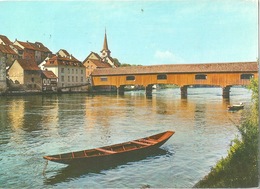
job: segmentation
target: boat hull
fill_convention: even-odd
[[[44,156],[44,159],[59,163],[71,165],[90,166],[100,166],[116,164],[120,162],[125,162],[142,157],[147,156],[152,153],[166,142],[174,133],[175,132],[169,131],[164,133],[167,133],[161,137],[156,143],[143,145],[140,141],[148,138],[139,139],[139,141],[132,141],[120,144],[104,147],[102,149],[98,148],[97,149],[106,151],[105,148],[119,146],[128,145],[126,144],[138,143],[135,145],[140,145],[139,148],[131,149],[123,151],[111,153],[105,153],[101,155],[86,157],[88,156],[80,157],[62,158],[58,158],[57,159],[58,155],[50,156]],[[64,154],[59,155],[63,157]],[[94,150],[96,149],[91,149]],[[84,151],[79,151],[82,152]]]

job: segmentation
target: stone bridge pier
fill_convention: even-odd
[[[154,84],[149,84],[151,85],[147,85],[145,88],[146,97],[147,96],[152,96],[152,91],[153,87],[152,89],[153,85]]]
[[[117,86],[117,94],[121,95],[125,95],[124,94],[125,89],[124,91],[125,85],[119,85],[121,86]]]
[[[185,86],[181,86],[180,88],[181,92],[181,97],[182,99],[186,99],[188,94],[188,87],[186,84]]]
[[[226,87],[222,87],[222,94],[223,98],[227,99],[230,98],[230,90],[231,86],[224,86]]]

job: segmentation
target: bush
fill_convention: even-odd
[[[235,188],[242,187],[257,187],[259,183],[258,161],[259,149],[258,147],[259,143],[259,126],[258,110],[259,106],[258,93],[258,80],[254,79],[249,86],[249,89],[252,90],[252,98],[253,104],[250,110],[243,120],[240,126],[237,127],[241,135],[241,139],[236,138],[233,143],[228,152],[228,156],[226,158],[222,158],[206,177],[197,183],[194,187],[213,187],[224,188],[231,187]]]

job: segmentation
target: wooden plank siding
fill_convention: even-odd
[[[211,85],[225,87],[225,86],[242,85],[247,85],[250,83],[250,79],[241,79],[241,74],[252,74],[253,78],[258,78],[258,66],[256,62],[250,62],[246,63],[245,62],[241,63],[222,63],[225,65],[215,64],[204,64],[182,65],[161,65],[165,68],[160,68],[160,66],[141,66],[135,67],[113,68],[96,69],[92,74],[92,82],[93,86],[109,85],[118,87],[126,85],[142,85],[145,87],[152,84],[174,84],[179,86],[200,85]],[[157,76],[160,75],[166,75],[167,79],[158,79]],[[133,76],[136,78],[133,80],[126,80],[127,76]]]

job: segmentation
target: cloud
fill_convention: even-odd
[[[168,50],[164,51],[157,50],[154,54],[154,57],[156,61],[156,64],[167,64],[180,63],[184,63],[184,60],[180,57],[176,55]]]

